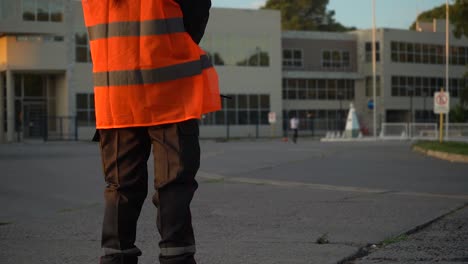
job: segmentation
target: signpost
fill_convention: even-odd
[[[276,112],[269,112],[268,115],[268,119],[271,129],[271,137],[274,137],[274,128],[277,120],[276,116]]]
[[[440,92],[436,92],[434,95],[434,113],[436,114],[440,114],[440,118],[439,137],[439,141],[442,142],[443,140],[443,132],[444,118],[444,114],[448,114],[450,109],[450,96],[448,92],[444,92],[444,91],[443,87]]]

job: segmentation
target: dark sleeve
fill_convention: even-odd
[[[175,0],[180,6],[182,10],[183,14],[184,25],[187,32],[197,44],[200,42],[204,34],[206,26],[208,22],[209,16],[209,11],[211,7],[211,0]]]

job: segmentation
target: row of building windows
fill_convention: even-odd
[[[224,34],[206,34],[202,40],[200,45],[208,54],[214,65],[223,66],[227,65],[232,66],[266,67],[270,66],[270,47],[271,39],[268,35],[261,36],[261,34],[258,36],[240,36]]]
[[[350,53],[347,51],[335,50],[329,51],[331,50],[327,50],[322,52],[322,67],[326,69],[333,69],[338,70],[349,69],[351,65],[350,62]]]
[[[303,66],[303,61],[302,50],[298,49],[283,49],[283,67],[296,68],[302,68]]]
[[[201,124],[206,125],[225,125],[227,120],[230,125],[245,125],[268,124],[268,114],[270,111],[270,96],[266,94],[252,94],[248,95],[244,94],[238,94],[236,95],[226,95],[231,99],[225,99],[223,102],[223,110],[213,113],[207,114],[202,117]],[[94,94],[90,93],[78,93],[76,96],[76,113],[78,126],[95,126],[95,113]]]
[[[425,77],[399,76],[392,76],[392,90],[391,92],[392,96],[413,96],[424,97],[428,96],[431,97],[442,88],[445,86],[445,78]],[[455,97],[459,97],[460,90],[465,89],[468,82],[466,79],[451,78],[449,86],[450,96]]]
[[[342,79],[305,79],[283,78],[283,99],[292,100],[353,100],[355,95],[355,84],[354,80]]]
[[[64,37],[63,36],[55,35],[18,35],[20,36],[16,36],[16,41],[21,42],[62,42],[64,41]]]
[[[78,62],[87,63],[92,62],[87,33],[75,33],[75,61]],[[64,37],[57,35],[21,35],[16,37],[16,41],[21,42],[64,42]]]
[[[350,68],[351,64],[350,52],[342,50],[323,50],[322,53],[322,58],[321,67],[324,69],[342,70]],[[303,57],[303,51],[299,49],[283,49],[283,61],[282,63],[284,68],[304,68]]]
[[[426,44],[418,43],[396,42],[391,42],[391,57],[393,62],[406,63],[435,64],[445,64],[445,57],[446,51],[444,45]],[[455,65],[460,65],[465,66],[468,62],[468,47],[451,46],[450,51],[450,64]]]
[[[53,22],[62,22],[64,18],[64,0],[22,0],[22,15],[24,21],[30,21]]]
[[[346,122],[348,109],[330,109],[326,110],[322,109],[310,109],[306,110],[302,109],[297,109],[283,110],[283,129],[286,131],[289,127],[289,117],[297,117],[299,120],[299,130],[309,131],[322,130],[328,131],[337,130],[343,130]]]
[[[268,114],[270,111],[270,95],[266,94],[234,94],[226,96],[231,99],[223,99],[223,109],[217,112],[208,114],[202,117],[201,124],[206,125],[255,125],[259,124],[264,125],[268,125]]]

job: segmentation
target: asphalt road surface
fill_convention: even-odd
[[[409,142],[322,143],[300,139],[299,144],[268,140],[219,143],[211,141],[202,141],[202,164],[198,176],[200,187],[193,202],[192,210],[197,242],[197,261],[202,264],[286,264],[337,263],[355,255],[359,250],[373,244],[397,241],[388,247],[376,250],[359,263],[405,263],[392,256],[392,246],[403,257],[405,243],[413,242],[412,237],[401,242],[394,238],[411,230],[416,231],[414,240],[433,229],[437,230],[438,225],[424,225],[449,213],[444,219],[455,221],[454,228],[468,225],[465,211],[468,200],[468,164],[451,163],[430,158],[411,151]],[[104,183],[97,144],[83,142],[58,143],[0,144],[0,179],[0,264],[71,263],[97,263],[100,253],[100,231],[102,220]],[[155,211],[150,201],[151,190],[139,221],[137,245],[144,251],[139,263],[157,263],[159,237],[155,225]],[[462,263],[468,255],[468,249],[459,244],[464,240],[452,240],[451,244],[442,239],[447,247],[458,246],[459,250],[446,254],[453,254],[442,263]],[[423,263],[431,263],[437,257],[425,256]]]

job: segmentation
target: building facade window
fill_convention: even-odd
[[[306,131],[316,132],[331,131],[340,131],[344,129],[347,117],[347,106],[344,105],[343,104],[341,110],[337,104],[337,109],[295,109],[283,110],[283,129],[288,130],[289,128],[289,118],[293,116],[297,117],[299,120],[299,130]]]
[[[62,42],[64,41],[64,37],[63,36],[55,35],[18,35],[20,36],[16,36],[16,41],[19,42]]]
[[[226,125],[228,121],[229,125],[268,125],[268,114],[270,111],[270,95],[266,94],[230,94],[232,95],[226,95],[232,99],[223,99],[223,110],[214,113],[210,113],[203,116],[201,122],[202,125]]]
[[[401,63],[430,64],[445,64],[445,45],[440,45],[419,43],[415,43],[399,42],[393,41],[395,42],[391,42],[391,54],[392,62]],[[468,47],[455,46],[451,46],[450,51],[450,64],[453,65],[465,66],[468,61]]]
[[[14,119],[14,127],[17,132],[22,131],[24,137],[35,137],[43,135],[46,127],[49,132],[56,130],[56,123],[54,118],[56,114],[56,95],[55,78],[53,75],[33,74],[14,74],[13,76],[14,88],[14,106],[15,110]]]
[[[367,78],[366,76],[365,91],[365,95],[368,97],[373,97],[373,78],[372,76],[368,76]],[[380,76],[376,76],[376,96],[381,96],[381,85]]]
[[[76,47],[75,54],[75,61],[78,62],[86,63],[91,62],[91,54],[90,54],[88,38],[86,33],[76,33],[75,36],[75,49]]]
[[[288,100],[353,100],[355,95],[355,84],[354,80],[346,79],[307,79],[285,78],[283,80],[283,99]]]
[[[26,21],[54,22],[63,22],[64,18],[64,0],[22,0],[22,12],[23,20]]]
[[[283,49],[283,67],[286,68],[302,68],[303,66],[303,54],[302,50],[298,49]]]
[[[350,52],[348,51],[332,50],[326,50],[322,52],[322,68],[327,69],[342,70],[351,68],[350,67]]]
[[[214,65],[221,66],[259,67],[270,67],[270,36],[241,36],[225,34],[206,34],[202,40],[200,45],[207,53]]]
[[[366,42],[365,45],[365,61],[368,62],[372,62],[372,42]],[[380,42],[376,42],[375,44],[376,48],[376,61],[379,62],[380,60]]]
[[[90,93],[79,93],[77,94],[76,95],[76,111],[77,125],[80,126],[95,126],[95,113],[94,94]]]
[[[434,77],[404,76],[392,76],[392,88],[391,95],[395,97],[403,97],[412,95],[418,97],[433,97],[434,93],[439,91],[445,84],[445,78],[440,77],[438,78]],[[450,78],[450,96],[453,97],[458,98],[461,90],[465,88],[468,83],[468,79]]]

